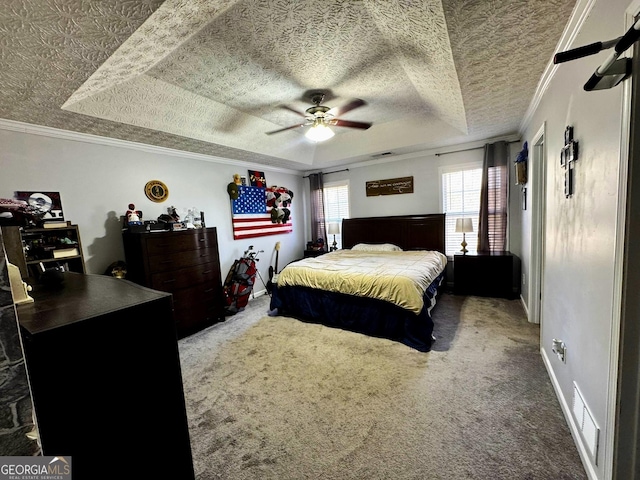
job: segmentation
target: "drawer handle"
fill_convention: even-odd
[[[204,238],[200,238],[199,240],[200,242],[204,242],[206,240]]]
[[[162,283],[171,283],[176,281],[176,279],[168,279],[170,280],[166,280]]]
[[[202,274],[205,275],[211,273],[211,270],[206,270],[208,271],[203,271]]]
[[[205,290],[204,293],[209,293],[213,292],[213,288],[212,288]]]
[[[159,263],[164,264],[168,264],[173,263],[173,260],[164,260],[166,261],[162,261]]]

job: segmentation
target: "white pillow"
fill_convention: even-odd
[[[401,248],[393,244],[388,243],[380,244],[370,244],[360,243],[352,247],[352,250],[361,251],[370,251],[368,252],[377,251],[402,251]]]

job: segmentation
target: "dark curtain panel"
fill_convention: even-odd
[[[325,218],[323,196],[323,174],[321,173],[309,174],[311,201],[311,240],[314,241],[320,238],[327,240]]]
[[[506,250],[508,198],[508,177],[509,173],[508,162],[508,146],[505,141],[485,145],[484,159],[482,177],[478,237],[478,251],[489,252],[497,252]]]

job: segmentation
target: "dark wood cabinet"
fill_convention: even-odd
[[[304,252],[304,258],[317,257],[327,253],[327,251],[323,249],[318,250],[310,249],[305,249]]]
[[[498,297],[513,299],[520,295],[520,271],[521,267],[519,257],[508,252],[492,253],[472,253],[454,255],[454,293],[456,294]]]
[[[108,276],[65,273],[63,282],[58,288],[48,289],[36,285],[32,294],[36,302],[17,306],[39,434],[44,455],[71,456],[73,478],[113,478],[121,465],[126,465],[126,478],[148,478],[155,464],[166,478],[193,479],[194,475],[178,348],[172,313],[171,295],[146,288],[127,281]],[[164,454],[170,454],[170,459],[163,461]]]
[[[218,245],[216,227],[173,232],[141,233],[124,232],[123,237],[127,267],[127,279],[150,288],[171,293],[173,297],[174,315],[178,336],[183,337],[224,319],[224,310]]]

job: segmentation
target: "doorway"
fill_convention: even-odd
[[[537,324],[541,323],[542,287],[544,267],[545,216],[546,206],[546,183],[545,178],[546,174],[545,135],[546,124],[543,124],[532,140],[531,194],[532,198],[531,202],[532,207],[531,220],[531,262],[529,270],[529,295],[528,299],[529,307],[529,322]]]

